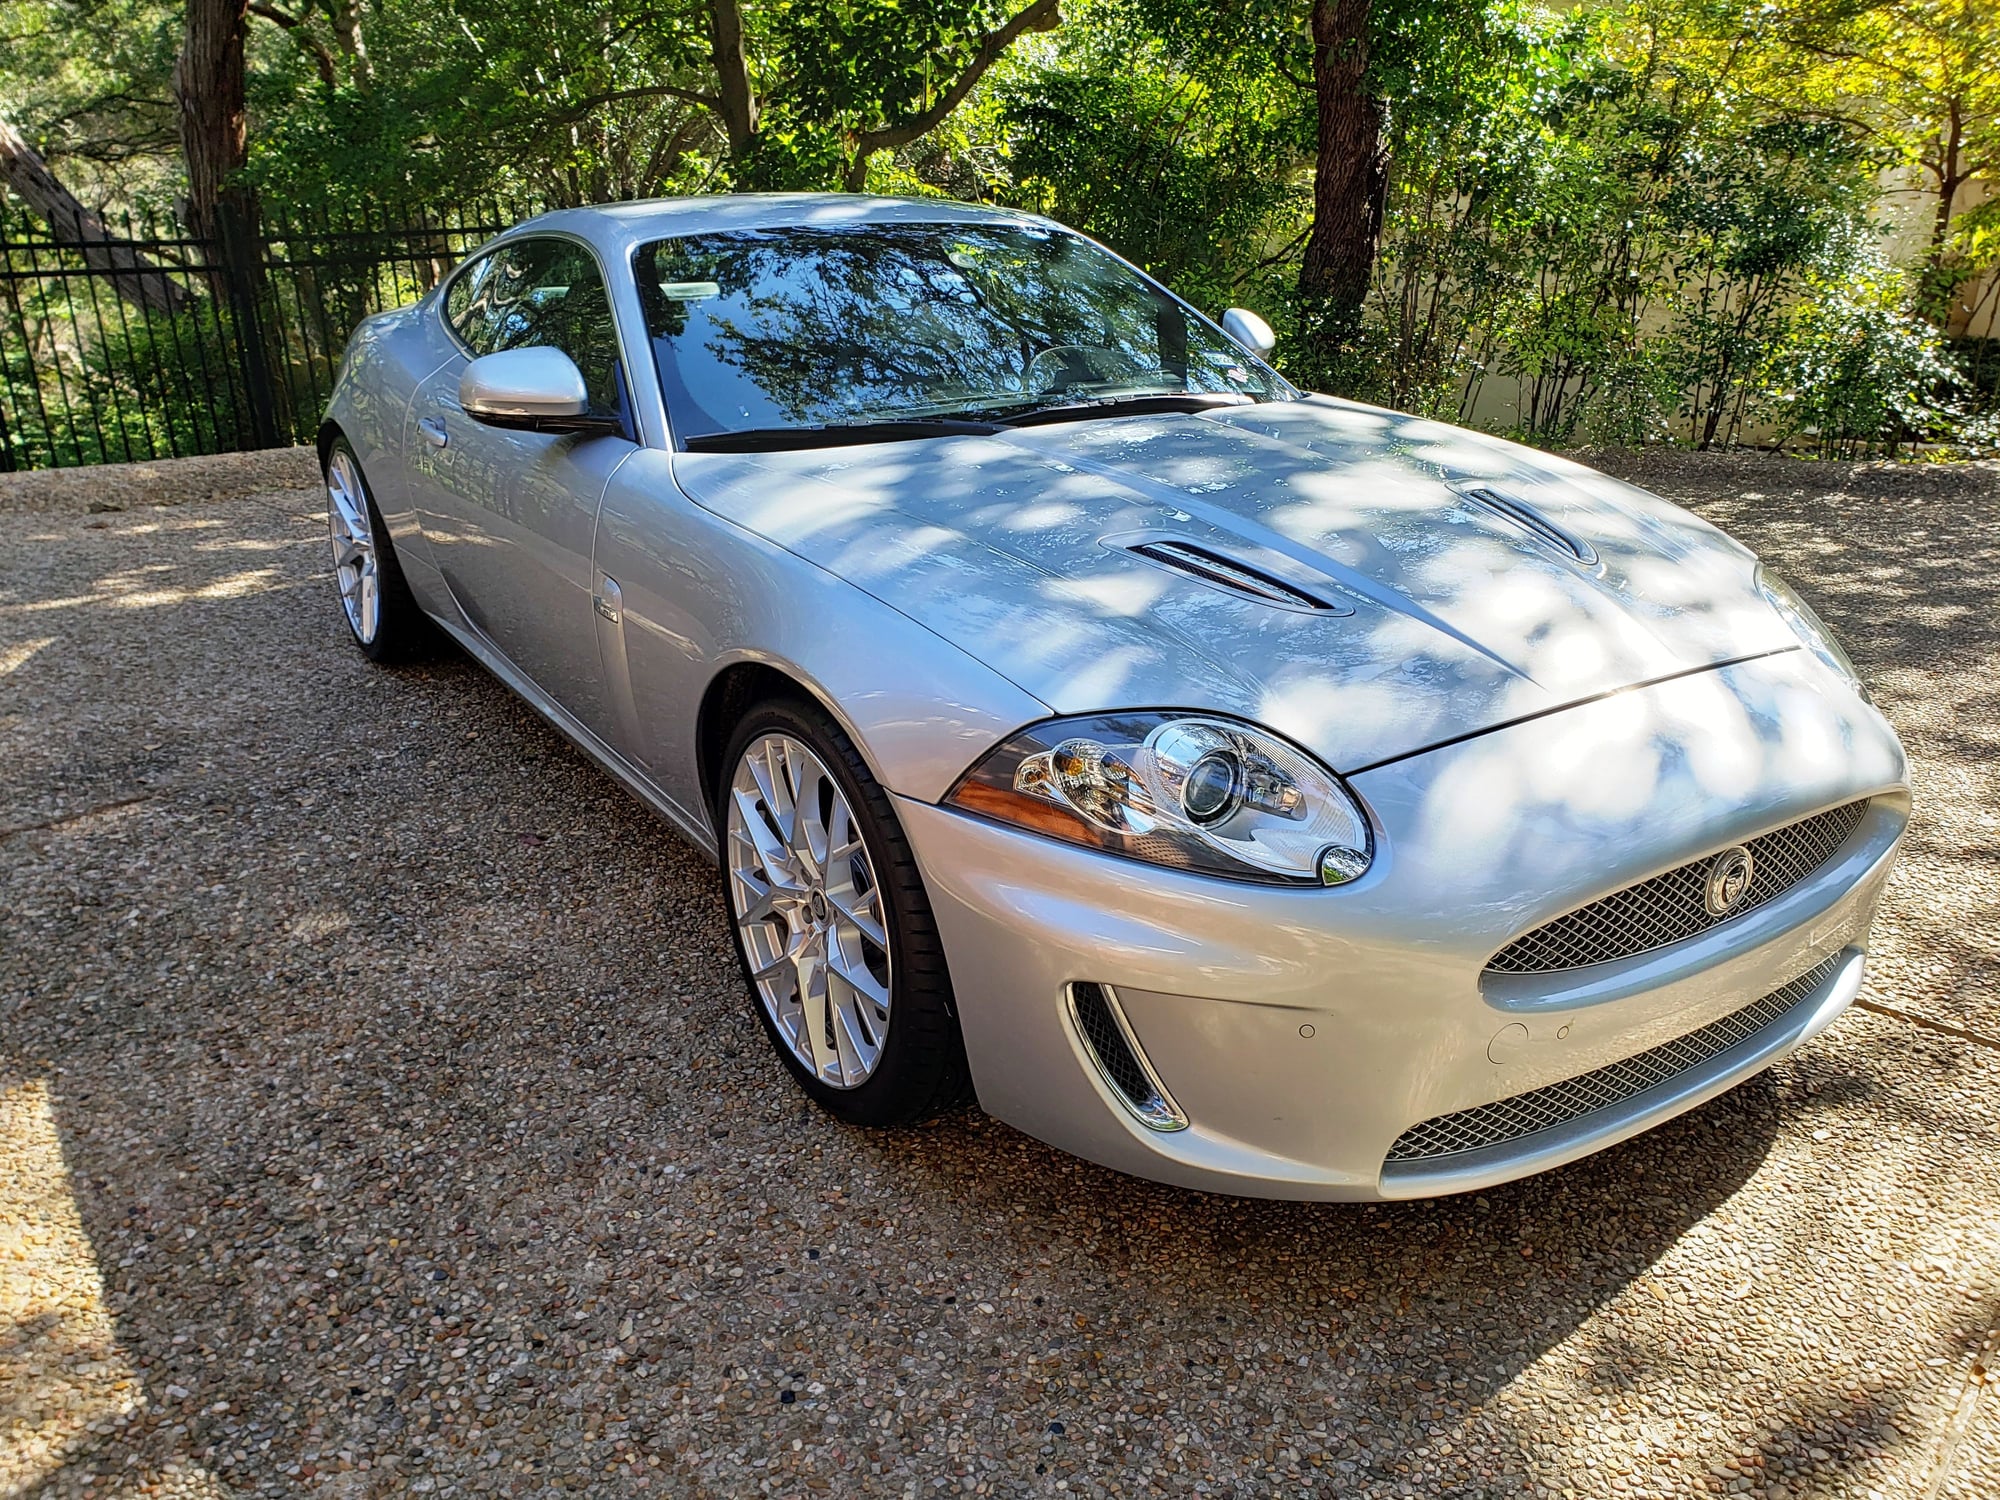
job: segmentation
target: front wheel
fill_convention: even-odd
[[[355,455],[345,438],[338,438],[329,448],[324,469],[334,574],[344,617],[359,648],[374,661],[406,660],[422,654],[433,642],[431,626],[409,591],[391,541]]]
[[[965,1092],[965,1063],[943,952],[915,860],[885,794],[842,729],[816,704],[775,700],[753,708],[737,727],[720,772],[715,821],[722,840],[722,876],[739,952],[763,1024],[782,1060],[809,1095],[839,1118],[862,1125],[908,1124],[952,1103]]]

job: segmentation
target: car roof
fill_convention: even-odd
[[[730,230],[781,227],[845,227],[863,223],[938,222],[1044,224],[1049,222],[1027,213],[943,199],[890,197],[836,193],[747,193],[629,201],[553,211],[522,222],[504,233],[501,239],[538,231],[558,230],[582,237],[616,255],[654,239]]]

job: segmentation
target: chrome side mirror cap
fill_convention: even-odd
[[[1221,320],[1221,327],[1231,338],[1260,357],[1268,355],[1275,346],[1275,334],[1267,322],[1255,313],[1241,307],[1232,307],[1226,311]]]
[[[612,433],[620,430],[617,419],[591,407],[583,377],[570,357],[558,349],[543,346],[504,350],[473,359],[459,380],[459,403],[468,416],[487,425],[509,429],[562,433]]]

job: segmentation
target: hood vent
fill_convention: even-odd
[[[1525,502],[1489,485],[1478,484],[1459,487],[1458,492],[1463,498],[1525,531],[1537,542],[1573,561],[1587,565],[1595,565],[1598,556],[1588,544],[1553,522]]]
[[[1280,607],[1324,613],[1350,613],[1348,608],[1312,594],[1249,565],[1194,544],[1176,540],[1150,540],[1129,546],[1131,552],[1224,591]]]

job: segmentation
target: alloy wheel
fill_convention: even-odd
[[[381,584],[378,554],[366,492],[354,459],[344,448],[336,450],[327,469],[328,517],[335,572],[343,609],[356,638],[365,645],[373,642],[380,624]]]
[[[813,749],[791,736],[773,731],[750,742],[733,772],[726,812],[728,891],[758,998],[799,1064],[831,1088],[856,1088],[872,1075],[881,1059],[890,1021],[891,963],[880,882],[861,827],[838,781]]]

